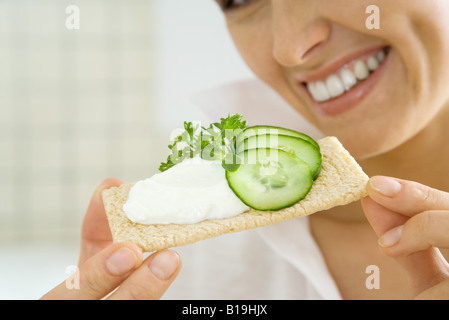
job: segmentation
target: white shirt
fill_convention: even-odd
[[[225,235],[175,249],[181,256],[183,267],[178,277],[164,295],[164,299],[338,299],[342,298],[318,247],[311,234],[308,217],[302,217],[261,228]],[[213,89],[195,96],[192,100],[212,123],[229,114],[241,113],[249,125],[275,125],[301,131],[317,139],[324,136],[270,88],[258,80],[247,80]]]

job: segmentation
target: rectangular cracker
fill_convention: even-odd
[[[358,200],[367,195],[366,185],[369,178],[348,152],[335,137],[327,137],[318,141],[323,158],[321,172],[308,195],[304,199],[292,206],[278,211],[268,212],[262,212],[251,209],[234,217],[216,220],[208,220],[193,224],[146,225],[134,223],[127,218],[122,209],[123,205],[126,201],[132,184],[125,184],[119,187],[114,187],[104,190],[102,194],[106,212],[114,242],[132,242],[138,245],[146,252],[150,252],[172,247],[190,244],[205,239],[218,236],[226,233],[237,232],[264,226],[294,218],[309,215],[316,212],[326,210],[336,206],[348,204]]]

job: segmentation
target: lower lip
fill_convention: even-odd
[[[302,86],[309,96],[315,109],[319,113],[323,115],[335,117],[347,112],[355,108],[368,96],[380,79],[389,60],[392,51],[391,49],[384,61],[379,65],[378,69],[371,73],[369,77],[359,83],[350,90],[338,97],[324,102],[316,102],[306,88]]]

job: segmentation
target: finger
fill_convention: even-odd
[[[445,274],[447,269],[445,261],[438,249],[433,247],[426,250],[418,251],[413,253],[409,250],[408,255],[401,255],[397,252],[391,251],[386,245],[388,240],[384,238],[383,240],[378,239],[382,249],[388,255],[394,258],[406,271],[413,290],[415,295],[419,294],[424,290],[441,281]],[[394,212],[382,206],[367,196],[367,198],[362,199],[362,206],[366,216],[371,225],[379,238],[391,231],[390,237],[397,236],[401,237],[401,231],[408,220],[413,219]]]
[[[65,281],[41,298],[43,299],[68,299],[72,300],[83,299],[101,299],[118,286],[130,273],[141,265],[142,261],[142,250],[136,245],[129,243],[118,243],[103,250],[90,258],[80,266],[78,271],[79,281],[78,286],[68,286],[67,281]]]
[[[107,298],[110,300],[127,300],[131,299],[140,300],[152,300],[159,299],[165,292],[176,277],[180,270],[181,266],[181,261],[179,256],[176,252],[169,250],[165,250],[160,252],[156,252],[146,259],[144,263],[124,281],[116,291]]]
[[[112,237],[102,199],[101,193],[105,189],[123,184],[123,181],[115,178],[108,178],[101,183],[94,192],[82,223],[81,240],[81,248],[79,264],[80,265],[90,257],[94,255],[98,252],[112,244]]]
[[[379,243],[389,255],[398,256],[404,256],[414,252],[425,250],[431,247],[449,248],[449,211],[426,211],[415,215],[407,220],[403,225],[393,228],[382,235],[379,240]]]
[[[412,287],[419,293],[428,288],[441,282],[449,277],[449,265],[436,247],[449,247],[449,236],[447,232],[449,229],[449,211],[427,211],[415,215],[407,220],[404,224],[387,231],[379,239],[379,243],[384,253],[395,258],[408,272]]]
[[[438,284],[442,281],[446,280],[449,276],[447,263],[438,248],[433,247],[426,250],[413,253],[407,256],[396,257],[396,261],[405,269],[412,289],[415,296],[427,289]]]
[[[367,188],[369,197],[383,206],[395,212],[403,214],[407,216],[411,216],[418,213],[430,210],[449,210],[449,193],[444,192],[415,182],[388,177],[382,176],[375,176],[370,179]]]
[[[373,228],[378,237],[379,237],[389,230],[404,224],[409,218],[401,214],[392,211],[384,207],[370,198],[368,197],[362,199],[361,203],[366,217],[369,222]]]

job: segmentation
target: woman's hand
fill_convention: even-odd
[[[380,176],[371,177],[367,187],[369,196],[362,200],[362,205],[367,218],[378,236],[381,249],[387,255],[395,258],[407,272],[414,292],[417,299],[449,299],[449,265],[442,255],[438,248],[449,248],[449,193],[437,190],[415,182]]]
[[[94,192],[83,222],[81,238],[82,238],[79,265],[79,289],[68,289],[65,281],[43,296],[42,299],[100,299],[106,297],[110,299],[157,299],[161,297],[173,281],[179,272],[181,265],[180,258],[176,252],[169,250],[154,253],[144,261],[142,251],[138,246],[131,243],[112,243],[112,238],[102,200],[101,193],[104,189],[124,183],[117,179],[106,179]]]

